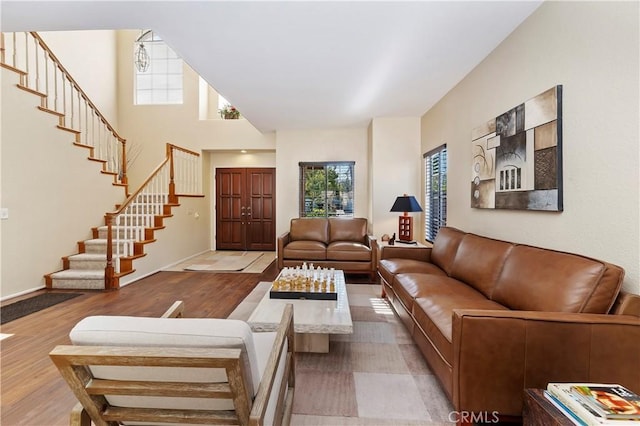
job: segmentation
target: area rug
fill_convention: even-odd
[[[347,292],[355,332],[350,335],[335,335],[330,337],[330,349],[329,354],[297,353],[295,397],[291,425],[453,425],[456,418],[452,407],[410,335],[385,299],[380,298],[380,285],[347,284]],[[259,284],[228,317],[246,320],[269,287],[268,284]]]
[[[18,301],[7,305],[0,308],[0,324],[4,324],[27,315],[52,306],[81,295],[83,293],[44,293],[39,295]]]
[[[183,268],[183,270],[190,271],[228,272],[235,272],[242,271],[246,269],[264,255],[264,252],[233,251],[215,251],[205,257],[201,257],[197,259],[193,259],[193,263]]]

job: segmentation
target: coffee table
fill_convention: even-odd
[[[335,288],[338,300],[281,299],[271,299],[268,290],[247,321],[253,331],[275,331],[280,321],[285,304],[291,303],[294,307],[294,325],[296,352],[310,352],[329,353],[329,334],[353,334],[353,326],[346,289],[345,279],[343,271],[335,270]]]

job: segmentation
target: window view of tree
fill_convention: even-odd
[[[301,196],[300,217],[353,216],[353,174],[354,162],[339,162],[335,163],[300,163],[301,181]]]

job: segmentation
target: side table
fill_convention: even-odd
[[[523,426],[573,426],[574,424],[571,420],[553,405],[544,395],[542,389],[526,389],[524,396],[523,421]]]

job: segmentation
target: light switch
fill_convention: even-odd
[[[9,209],[7,208],[0,208],[0,218],[1,220],[5,220],[9,218]]]

